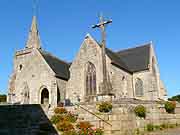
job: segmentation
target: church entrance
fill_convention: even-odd
[[[41,93],[41,104],[46,105],[50,104],[49,103],[49,92],[47,88],[44,88]]]

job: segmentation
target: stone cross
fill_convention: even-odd
[[[92,26],[92,28],[100,28],[102,36],[102,57],[103,73],[103,81],[100,87],[102,88],[100,88],[101,90],[101,94],[103,95],[107,95],[109,94],[111,89],[112,89],[112,87],[109,80],[108,79],[107,75],[106,60],[105,50],[106,48],[106,37],[105,26],[108,24],[112,23],[112,20],[110,20],[104,21],[104,19],[101,15],[100,17],[100,22],[97,24]]]

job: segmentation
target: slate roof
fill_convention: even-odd
[[[150,67],[148,67],[150,62],[149,59],[150,61],[150,46],[151,44],[149,43],[147,44],[146,44],[142,46],[137,47],[124,50],[116,52],[115,54],[118,55],[119,59],[120,59],[124,62],[127,67],[127,71],[128,70],[131,72],[136,72],[146,70]]]
[[[107,48],[106,47],[106,51],[105,49],[106,53],[111,60],[112,62],[111,63],[126,71],[131,73],[132,72],[128,70],[128,66],[126,64],[116,53],[111,50]]]
[[[107,56],[111,59],[112,62],[111,63],[118,67],[127,72],[132,73],[140,71],[147,70],[149,65],[150,49],[150,43],[145,45],[137,47],[119,51],[118,52],[114,52],[111,50],[107,48],[106,47],[106,52]],[[62,79],[67,80],[70,78],[70,73],[69,68],[71,64],[61,60],[60,59],[45,51],[41,50],[40,51],[40,52],[46,61],[47,63],[55,73],[57,77]]]
[[[61,60],[58,58],[54,56],[48,52],[41,50],[40,51],[40,52],[46,61],[47,63],[55,73],[56,75],[56,77],[66,80],[68,80],[70,76],[69,68],[70,64],[66,62]]]

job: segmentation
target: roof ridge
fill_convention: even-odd
[[[151,41],[140,45],[135,46],[135,47],[124,49],[114,52],[115,53],[117,54],[118,53],[131,50],[143,47],[148,46],[149,46],[153,43]]]

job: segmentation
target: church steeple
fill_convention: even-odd
[[[26,44],[26,48],[35,48],[40,49],[41,48],[39,34],[37,26],[37,21],[36,16],[33,16],[31,28],[29,32],[28,39]]]

